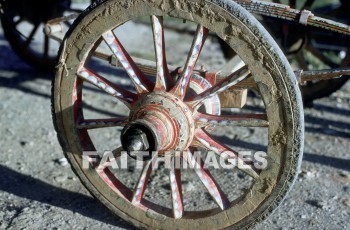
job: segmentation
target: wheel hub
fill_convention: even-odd
[[[124,149],[128,151],[158,151],[158,154],[164,154],[164,152],[174,150],[179,151],[186,150],[192,141],[195,127],[191,109],[183,102],[173,95],[165,92],[158,91],[146,95],[138,101],[136,105],[131,110],[130,116],[131,121],[124,129],[122,133],[121,140]]]

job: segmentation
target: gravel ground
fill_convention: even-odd
[[[11,50],[0,31],[0,98],[2,102],[0,106],[0,150],[2,154],[0,161],[0,229],[115,229],[133,229],[129,225],[113,215],[96,200],[92,198],[76,177],[63,157],[51,120],[50,93],[52,75],[41,73],[31,68],[21,61]],[[349,155],[350,143],[350,125],[349,121],[350,111],[350,83],[330,97],[315,101],[313,108],[305,108],[306,129],[304,158],[301,171],[294,187],[279,209],[274,212],[267,221],[258,225],[255,229],[350,229],[350,159]],[[256,143],[256,138],[248,139],[252,135],[240,132],[244,139],[238,138],[236,143],[240,143],[243,148],[251,142]],[[101,109],[108,109],[108,103],[102,98],[97,98],[95,102],[100,102]],[[185,184],[185,190],[191,191],[196,182]],[[209,53],[217,48],[213,42],[209,44]],[[163,177],[156,177],[153,181],[163,181]],[[142,29],[130,29],[129,33]],[[191,182],[191,174],[187,180]],[[91,95],[97,92],[91,90]],[[232,181],[239,180],[233,177]],[[186,38],[182,37],[185,44]],[[179,61],[174,57],[174,62]],[[175,40],[180,38],[175,36]],[[205,59],[209,62],[214,61]]]

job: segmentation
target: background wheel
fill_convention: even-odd
[[[287,194],[296,177],[301,162],[303,143],[303,114],[300,94],[296,80],[289,64],[273,40],[253,17],[234,2],[217,0],[184,2],[168,1],[111,1],[100,1],[92,6],[75,22],[61,49],[61,60],[66,60],[58,70],[53,85],[53,119],[60,142],[72,167],[88,190],[114,213],[138,227],[158,229],[176,229],[185,228],[220,229],[231,227],[238,229],[247,228],[266,218],[279,204]],[[157,150],[161,153],[177,149],[185,153],[180,158],[183,163],[194,154],[193,149],[204,149],[200,153],[204,155],[211,151],[217,155],[218,159],[231,160],[239,158],[237,152],[243,149],[266,151],[267,167],[261,170],[251,160],[245,169],[213,170],[204,168],[200,160],[187,162],[199,166],[196,170],[180,170],[173,167],[152,170],[150,160],[144,162],[141,170],[118,170],[107,164],[98,167],[92,162],[85,168],[83,164],[83,152],[110,150],[113,158],[120,159],[121,145],[126,150]],[[205,39],[208,33],[214,33],[228,43],[245,64],[214,85],[204,79],[197,71],[196,63],[200,63],[199,55],[206,53]],[[237,85],[250,78],[255,83],[250,85],[261,93],[258,105],[249,104],[241,109],[224,110],[217,101],[219,92]],[[166,47],[171,35],[164,34],[163,20],[186,21],[197,28],[193,41],[184,54],[180,52],[180,47]],[[135,62],[154,46],[155,54],[150,60],[155,62],[156,75],[147,76]],[[94,50],[106,48],[122,64],[120,69],[94,58]],[[144,31],[138,26],[140,35],[136,38],[128,36],[127,30],[134,25],[132,20],[141,17],[151,17],[150,27]],[[176,52],[184,55],[181,68],[169,73],[168,64],[173,60]],[[237,137],[233,137],[234,133],[248,133],[240,139],[248,142],[238,148]],[[145,135],[148,145],[155,149],[146,148],[146,141],[131,137]],[[148,45],[147,40],[154,38],[154,45]],[[187,183],[200,182],[189,188]],[[138,162],[129,158],[133,167]],[[171,161],[178,159],[174,154]],[[139,44],[145,49],[139,50]],[[87,110],[95,107],[93,112]],[[134,40],[139,42],[130,44]]]
[[[311,70],[344,67],[348,67],[350,63],[349,39],[345,36],[317,29],[314,29],[274,18],[264,17],[263,23],[267,29],[274,37],[292,64],[295,69]],[[303,99],[305,105],[312,105],[313,100],[329,96],[333,93],[341,88],[348,80],[348,76],[344,76],[336,79],[308,82],[308,84],[300,86]],[[341,1],[341,6],[333,4],[317,9],[312,9],[315,14],[338,21],[342,21],[347,25],[349,22],[348,12],[349,4],[345,1]],[[275,0],[274,2],[290,5],[291,7],[299,9],[310,9],[315,2],[314,0],[302,1]],[[235,56],[234,50],[230,49],[223,40],[219,40],[220,45],[226,59],[229,60]]]
[[[311,44],[306,44],[304,50],[300,51],[300,54],[296,54],[296,64],[306,70],[321,69],[337,68],[342,67],[346,67],[350,66],[350,50],[348,49],[334,51],[328,50],[319,50]],[[336,79],[325,80],[319,81],[309,82],[304,85],[300,86],[301,91],[303,96],[304,104],[312,104],[313,100],[329,96],[333,93],[340,89],[348,80],[348,76],[343,76]]]
[[[268,20],[266,23],[267,28],[272,22],[274,26],[271,31],[280,42],[291,63],[298,69],[310,70],[343,67],[348,67],[350,63],[349,39],[345,36],[334,33],[301,26],[296,24],[292,24],[281,21],[281,27],[276,26],[276,21]],[[337,21],[341,21],[348,25],[349,19],[347,12],[349,4],[342,1],[340,6],[337,2],[320,7],[318,2],[313,0],[309,0],[305,2],[295,1],[276,1],[274,2],[287,4],[300,9],[310,9],[317,15]],[[305,105],[311,105],[313,101],[320,98],[329,96],[333,93],[338,90],[347,82],[348,75],[340,78],[328,80],[309,82],[305,85],[300,86]],[[289,32],[285,33],[287,26]]]
[[[70,0],[65,0],[47,1],[43,0],[35,1],[31,0],[27,1],[19,0],[4,1],[4,12],[1,18],[1,21],[5,36],[14,51],[27,63],[35,68],[46,71],[53,71],[56,64],[59,45],[59,43],[45,35],[43,31],[44,26],[47,21],[54,18],[63,16],[64,12],[70,8]]]

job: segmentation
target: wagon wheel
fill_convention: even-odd
[[[319,39],[317,34],[312,36],[312,34],[307,40],[305,45],[298,53],[290,55],[290,59],[296,60],[298,67],[305,70],[312,69],[322,69],[342,67],[348,67],[350,64],[350,51],[348,47],[341,45],[343,50],[332,51],[332,45],[328,45],[330,48],[317,48],[317,44]],[[348,77],[343,77],[341,78],[328,80],[318,81],[309,82],[305,85],[300,86],[303,98],[304,104],[312,104],[313,100],[328,96],[341,88],[347,81]],[[311,0],[306,1],[303,6],[298,6],[297,1],[287,1],[287,4],[291,5],[291,7],[297,7],[301,9],[310,9],[315,1]],[[339,39],[346,42],[346,37]],[[341,7],[345,7],[343,2]],[[287,53],[290,51],[286,50],[285,52]],[[276,2],[282,2],[277,0]]]
[[[51,71],[53,70],[57,60],[57,54],[59,46],[59,43],[45,35],[43,31],[44,26],[47,20],[62,16],[64,11],[69,9],[70,1],[66,0],[58,2],[49,2],[40,0],[38,1],[4,1],[4,12],[1,17],[1,21],[5,36],[14,51],[28,64],[38,69],[46,71]]]
[[[348,67],[350,64],[350,57],[349,48],[343,45],[342,50],[335,51],[324,49],[320,50],[313,44],[317,43],[318,38],[317,37],[306,40],[307,44],[303,48],[299,45],[301,49],[295,54],[294,49],[289,56],[290,61],[296,61],[297,69],[303,69],[305,70],[314,69],[312,62],[318,62],[318,65],[321,65],[320,69],[343,67]],[[300,87],[303,99],[305,105],[312,105],[313,100],[329,96],[330,95],[338,90],[347,82],[348,76],[335,79],[318,81],[309,82],[305,85],[301,85]],[[287,38],[289,40],[281,43],[287,43],[285,51],[286,55],[290,53],[289,47],[301,38],[296,34],[306,34],[303,27],[296,24],[291,31],[294,30]],[[297,5],[298,1],[284,1],[276,0],[273,2],[287,4],[294,8],[297,7],[301,9],[310,9],[315,1],[311,0],[306,1],[302,6]],[[224,57],[228,60],[235,57],[235,52],[227,46],[226,42],[219,40],[220,45],[224,54]],[[271,31],[277,39],[281,39],[282,29],[273,24],[273,28],[269,28],[269,22],[264,24],[266,24],[266,28]],[[342,56],[341,60],[333,60],[328,57],[331,52],[332,57]],[[342,2],[342,7],[348,8],[348,3]],[[346,37],[338,39],[343,41],[347,39]],[[311,55],[313,60],[308,60]],[[275,19],[271,22],[276,23]],[[290,36],[295,35],[297,36]]]
[[[114,213],[137,226],[155,229],[222,229],[230,226],[238,229],[247,228],[266,218],[279,204],[289,191],[300,165],[303,142],[303,124],[301,98],[292,70],[278,47],[254,18],[241,7],[232,1],[217,0],[192,2],[160,1],[129,1],[109,0],[91,6],[73,25],[61,49],[61,64],[53,84],[53,119],[60,142],[72,167],[88,190]],[[183,152],[182,161],[186,162],[193,154],[193,148],[212,150],[218,157],[227,160],[237,159],[237,151],[214,139],[211,129],[221,131],[228,127],[240,128],[241,126],[266,131],[267,155],[267,167],[261,170],[254,164],[247,163],[247,167],[239,169],[250,185],[233,199],[227,194],[241,184],[224,189],[230,178],[216,178],[210,169],[203,168],[201,159],[187,162],[199,167],[195,170],[196,178],[201,182],[214,206],[204,209],[193,210],[194,205],[186,203],[188,194],[197,192],[182,189],[184,171],[173,166],[166,170],[166,181],[151,183],[152,175],[157,176],[165,170],[152,170],[152,160],[145,160],[144,165],[134,185],[130,186],[126,179],[132,177],[129,171],[121,171],[110,167],[111,162],[97,166],[92,160],[87,170],[83,163],[83,151],[97,151],[97,141],[102,138],[103,148],[111,143],[112,157],[119,160],[121,147],[117,143],[114,132],[109,143],[100,133],[108,128],[119,135],[124,150],[157,150],[160,155],[167,151],[175,150]],[[216,34],[227,42],[243,60],[245,64],[241,69],[229,74],[214,86],[193,71],[202,49],[208,32]],[[150,77],[143,73],[139,64],[136,64],[117,35],[119,27],[128,21],[143,16],[151,17],[151,21],[156,57],[156,74]],[[168,19],[178,18],[193,22],[198,26],[184,66],[169,73],[166,58],[171,56],[166,51],[162,22],[164,17]],[[252,77],[263,101],[262,113],[223,115],[216,94],[241,82]],[[124,106],[127,115],[112,118],[86,117],[86,107],[95,97],[84,96],[91,85],[120,102],[109,108],[119,113],[123,110],[115,105]],[[96,49],[106,45],[122,66],[109,72],[104,69],[100,74],[91,60]],[[155,193],[168,185],[171,197],[163,203],[145,195],[150,188]],[[128,76],[133,89],[121,85],[122,73]],[[172,161],[178,160],[178,155],[172,155]],[[145,43],[146,37],[140,35],[140,39]],[[107,78],[108,73],[115,77]],[[199,86],[201,81],[205,86]],[[202,202],[197,198],[195,202]]]
[[[348,48],[341,51],[343,52],[335,51],[321,51],[317,49],[311,44],[306,44],[304,50],[300,51],[300,54],[298,54],[296,59],[299,66],[306,70],[312,68],[310,69],[314,69],[311,63],[317,61],[321,65],[323,69],[331,68],[344,67],[350,67],[350,49]],[[308,82],[307,84],[300,86],[303,98],[305,104],[310,104],[313,100],[329,96],[333,93],[340,89],[348,80],[348,76],[342,76],[344,77],[334,79],[318,81]],[[329,58],[330,53],[333,57],[339,60],[336,60]],[[312,56],[312,60],[307,61],[309,56]],[[339,57],[342,53],[343,57]]]

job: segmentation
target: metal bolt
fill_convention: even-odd
[[[128,142],[127,149],[129,151],[140,151],[144,150],[144,145],[140,139],[132,139],[132,140]]]
[[[149,143],[145,134],[143,133],[138,133],[140,134],[133,135],[128,138],[127,147],[126,145],[127,151],[141,151],[148,150],[149,146]]]

